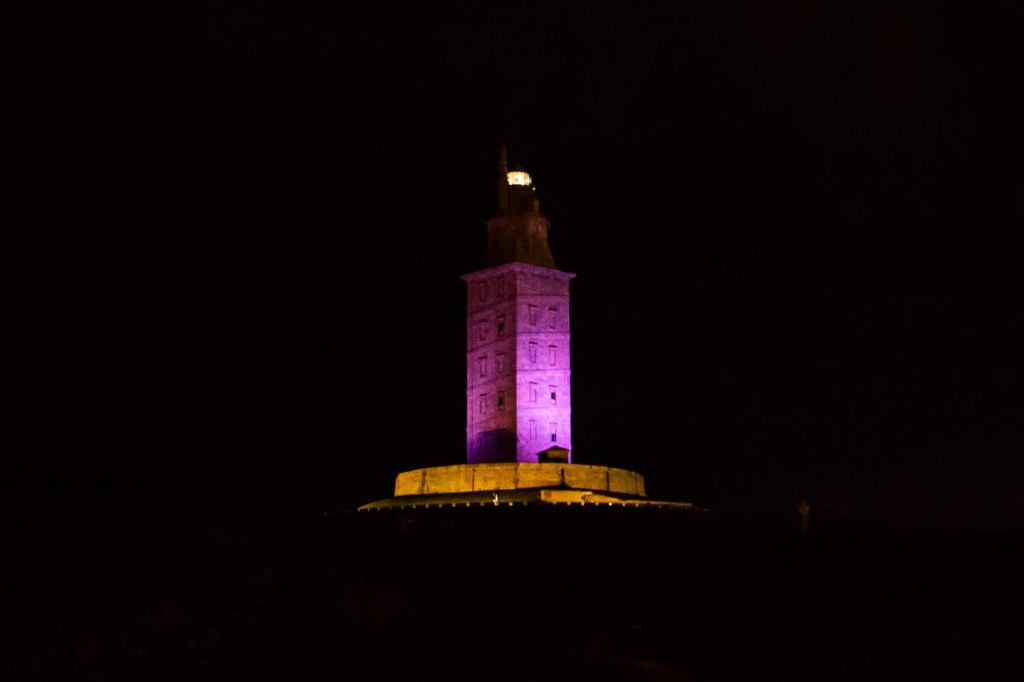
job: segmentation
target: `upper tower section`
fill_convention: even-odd
[[[499,156],[498,183],[498,214],[487,222],[488,235],[486,257],[486,266],[491,267],[514,262],[529,264],[552,269],[556,268],[548,243],[549,220],[540,212],[539,204],[530,175],[520,169],[509,171],[506,150],[502,145]]]

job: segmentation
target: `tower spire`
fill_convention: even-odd
[[[507,178],[508,170],[506,145],[502,144],[499,150],[498,177],[497,179],[498,187],[498,215],[503,216],[507,214],[508,206],[508,185]]]

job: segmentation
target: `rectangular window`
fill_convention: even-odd
[[[550,438],[551,442],[557,442],[557,423],[552,423],[548,426],[550,426]]]
[[[497,332],[499,336],[504,335],[505,331],[505,316],[500,314],[497,318]]]
[[[497,278],[496,283],[496,297],[500,299],[505,295],[505,277],[506,276],[502,275]]]
[[[478,404],[478,412],[483,415],[486,411],[487,394],[480,394]]]
[[[538,398],[538,385],[533,382],[529,382],[529,394],[531,402],[537,402]]]
[[[487,370],[487,355],[478,357],[479,363],[479,377],[486,377],[487,375],[486,368]]]
[[[531,363],[537,363],[537,351],[538,343],[530,342],[528,346],[528,358]]]
[[[486,340],[487,336],[488,326],[488,320],[484,318],[477,321],[477,335],[479,340],[482,341]]]
[[[552,345],[548,347],[549,353],[549,363],[552,367],[557,365],[557,346]]]
[[[505,390],[499,390],[497,400],[497,406],[499,410],[503,410],[505,406]]]
[[[505,353],[498,353],[496,356],[496,373],[500,375],[506,373],[506,368]]]
[[[529,324],[534,325],[538,324],[538,310],[537,306],[533,305],[528,305],[528,316]]]
[[[557,404],[557,386],[549,386],[549,390],[550,402],[553,405]]]
[[[557,309],[553,307],[548,309],[548,329],[555,329],[557,320]]]
[[[531,439],[536,439],[538,434],[537,425],[535,420],[531,419],[529,423],[529,430]]]
[[[478,285],[478,296],[480,302],[486,301],[487,297],[487,281],[481,281]]]

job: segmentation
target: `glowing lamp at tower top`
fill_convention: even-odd
[[[523,171],[512,171],[507,173],[507,181],[508,185],[525,186],[529,186],[532,184],[532,180],[529,174]]]

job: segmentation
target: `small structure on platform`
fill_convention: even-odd
[[[569,450],[559,446],[553,446],[538,453],[538,461],[542,463],[549,462],[556,462],[569,463]]]

